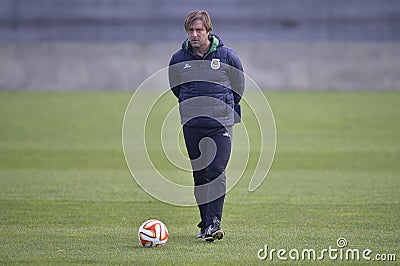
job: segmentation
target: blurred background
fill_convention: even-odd
[[[245,1],[233,0],[206,1],[151,0],[141,1],[117,0],[1,0],[0,5],[0,90],[134,90],[151,74],[166,67],[172,54],[179,49],[186,36],[182,25],[187,13],[195,9],[208,10],[212,19],[214,32],[220,36],[227,46],[235,49],[240,56],[246,72],[264,90],[400,90],[400,1],[396,0],[253,0]]]

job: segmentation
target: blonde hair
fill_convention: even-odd
[[[194,22],[196,20],[201,20],[207,32],[211,32],[212,30],[212,25],[210,17],[207,11],[201,10],[197,10],[189,13],[186,18],[184,24],[185,31],[187,32]]]

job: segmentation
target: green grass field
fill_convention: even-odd
[[[245,176],[227,196],[222,224],[227,234],[223,240],[210,244],[193,239],[197,232],[198,212],[196,207],[178,207],[159,202],[141,190],[131,176],[125,164],[121,141],[121,129],[125,108],[130,98],[131,93],[91,92],[37,92],[0,92],[0,200],[1,210],[0,233],[0,264],[135,264],[158,265],[173,264],[196,264],[267,265],[272,261],[258,259],[257,252],[267,244],[269,248],[291,250],[337,248],[336,240],[341,237],[347,238],[349,248],[363,250],[369,248],[373,259],[376,254],[396,254],[397,264],[400,258],[400,92],[274,92],[266,94],[275,116],[277,129],[277,151],[269,176],[256,192],[247,192],[249,177]],[[167,224],[170,236],[166,246],[154,249],[141,248],[137,239],[137,230],[141,223],[148,218],[158,218]],[[330,264],[345,263],[325,256],[324,262]],[[294,261],[288,261],[308,265],[311,261]],[[273,262],[281,261],[275,256]],[[368,263],[361,258],[360,263]]]

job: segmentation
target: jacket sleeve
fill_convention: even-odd
[[[234,68],[231,68],[229,72],[229,76],[231,87],[233,91],[234,97],[234,103],[238,105],[244,92],[245,86],[245,81],[243,69],[241,62],[235,51],[231,50],[228,54],[228,60],[229,64]]]
[[[176,85],[179,84],[180,84],[180,79],[177,71],[177,68],[173,66],[173,65],[177,63],[174,56],[172,56],[172,57],[169,64],[168,73],[170,88],[174,95],[178,98],[179,98],[180,90],[180,85]]]

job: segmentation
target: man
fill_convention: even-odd
[[[244,89],[244,77],[242,65],[235,51],[224,46],[222,40],[216,35],[211,33],[212,25],[209,15],[206,11],[193,11],[187,15],[184,24],[187,37],[180,50],[173,55],[170,62],[169,75],[171,90],[178,99],[181,119],[186,146],[192,167],[194,180],[194,194],[199,208],[201,221],[198,225],[200,232],[196,237],[211,242],[224,237],[224,232],[220,225],[226,190],[226,181],[225,170],[231,154],[232,128],[235,122],[240,122],[240,102]]]

